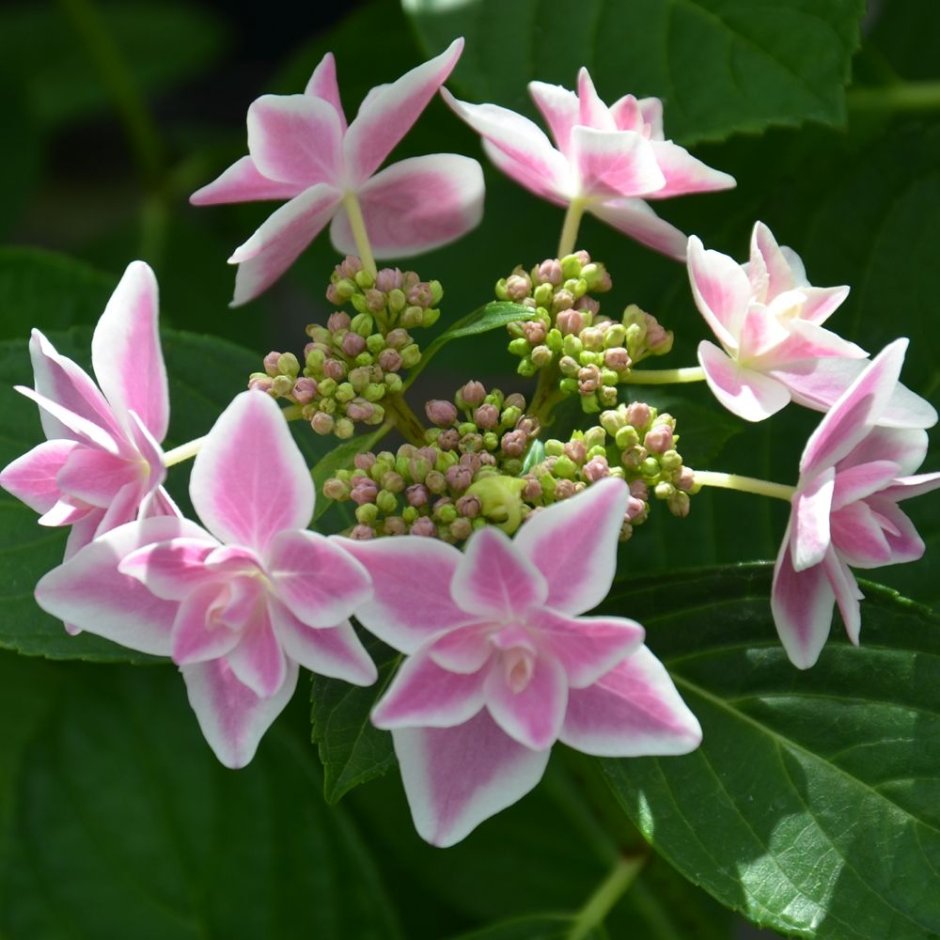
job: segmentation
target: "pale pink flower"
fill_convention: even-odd
[[[0,474],[0,485],[42,515],[38,522],[47,526],[72,526],[66,549],[66,559],[97,536],[138,517],[179,513],[163,486],[165,471],[160,445],[167,431],[169,408],[166,373],[157,328],[157,284],[152,270],[141,261],[130,264],[98,321],[92,340],[92,363],[98,386],[78,364],[59,354],[42,333],[34,329],[29,345],[36,390],[20,387],[16,390],[38,403],[43,430],[48,440],[7,466]]]
[[[608,477],[573,498],[532,515],[512,540],[497,528],[481,528],[468,539],[465,553],[441,541],[407,537],[348,543],[349,551],[365,564],[373,579],[375,595],[356,612],[369,631],[409,655],[371,716],[376,726],[391,729],[409,803],[419,835],[443,847],[460,841],[482,821],[518,800],[539,782],[556,739],[589,754],[605,756],[665,755],[690,752],[700,742],[700,727],[679,696],[665,669],[643,644],[643,627],[620,616],[580,616],[604,600],[615,574],[617,542],[629,492],[622,481]]]
[[[779,246],[768,227],[759,221],[753,229],[749,262],[741,265],[722,253],[705,249],[697,236],[689,238],[688,269],[696,305],[722,346],[703,340],[698,347],[698,358],[710,388],[724,407],[745,420],[761,421],[785,407],[792,400],[814,410],[826,411],[868,364],[867,352],[822,326],[848,296],[849,287],[820,288],[809,285],[801,259],[791,249]],[[903,427],[929,427],[938,421],[936,411],[925,400],[898,384],[879,421],[884,425]]]
[[[457,63],[464,41],[459,38],[437,57],[409,71],[397,81],[371,89],[348,127],[338,91],[334,58],[329,52],[315,69],[303,94],[261,96],[250,105],[247,120],[249,153],[190,198],[194,205],[288,199],[228,260],[239,265],[233,304],[242,304],[259,295],[279,277],[331,220],[330,239],[342,254],[358,253],[344,199],[350,193],[357,197],[373,252],[376,258],[407,257],[455,240],[477,225],[481,218],[484,188],[481,168],[475,160],[455,154],[434,154],[403,160],[376,172],[383,161],[406,134]]]
[[[925,546],[908,517],[898,508],[898,502],[940,487],[940,472],[912,476],[927,453],[927,435],[923,429],[877,426],[897,384],[908,340],[896,340],[878,355],[833,405],[807,443],[800,462],[800,476],[787,529],[776,563],[772,592],[772,611],[780,636],[791,662],[804,669],[814,665],[829,633],[834,602],[838,604],[850,641],[859,644],[861,592],[848,566],[867,569],[916,560],[922,556]]]
[[[483,146],[493,164],[533,194],[564,207],[578,200],[585,210],[647,246],[684,261],[687,236],[657,216],[644,200],[665,198],[688,193],[728,189],[736,184],[731,176],[706,166],[677,144],[664,139],[661,101],[656,98],[637,99],[629,94],[608,107],[597,94],[587,69],[579,70],[577,93],[558,86],[535,81],[529,84],[529,91],[550,129],[555,145],[533,121],[507,109],[493,104],[475,104],[459,101],[442,88],[441,94],[458,115],[483,137]]]
[[[376,670],[347,618],[371,593],[368,572],[335,541],[307,530],[314,509],[314,487],[305,463],[273,398],[251,390],[235,398],[213,426],[193,465],[190,488],[191,500],[206,528],[180,518],[149,519],[120,527],[95,541],[38,582],[37,603],[55,616],[70,618],[82,628],[138,651],[171,657],[181,669],[190,700],[206,739],[223,765],[239,767],[249,763],[263,734],[288,702],[297,684],[298,666],[366,686],[376,679]]]

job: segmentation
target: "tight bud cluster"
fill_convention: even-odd
[[[422,353],[408,331],[415,326],[431,326],[441,314],[436,306],[443,293],[439,282],[422,282],[416,273],[391,268],[379,270],[374,278],[363,269],[358,258],[348,257],[334,270],[326,297],[335,304],[349,304],[354,312],[335,311],[325,324],[309,324],[305,330],[310,341],[305,347],[303,364],[291,353],[270,352],[264,359],[264,371],[251,374],[249,385],[296,404],[315,432],[345,439],[353,435],[356,425],[379,425],[385,420],[384,398],[401,391],[403,384],[400,371],[417,365]]]
[[[627,307],[619,321],[600,315],[600,304],[591,294],[609,291],[612,281],[603,265],[591,261],[587,252],[580,251],[561,259],[548,259],[527,273],[520,267],[496,285],[496,297],[530,306],[534,312],[530,319],[509,324],[509,351],[521,358],[517,372],[529,378],[539,370],[554,367],[560,374],[558,386],[563,395],[579,395],[583,410],[589,414],[617,405],[617,387],[636,363],[651,355],[662,355],[671,350],[673,337],[657,320],[634,305]]]

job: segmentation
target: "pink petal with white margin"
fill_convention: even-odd
[[[93,448],[77,446],[68,457],[59,472],[57,479],[61,491],[88,504],[107,509],[114,500],[116,493],[124,486],[130,483],[144,484],[148,476],[147,467],[142,461],[134,463]]]
[[[459,674],[443,669],[435,663],[425,648],[406,659],[399,669],[390,686],[372,712],[372,721],[378,728],[423,727],[453,727],[467,722],[483,708],[485,700],[484,691],[485,673]]]
[[[596,682],[643,643],[645,632],[641,625],[629,619],[616,617],[589,617],[569,618],[548,610],[530,614],[529,626],[538,633],[540,649],[549,652],[564,668],[570,688],[584,688]]]
[[[338,541],[310,531],[297,529],[280,532],[272,539],[265,558],[265,568],[274,585],[274,593],[301,621],[311,627],[331,627],[350,616],[353,611],[372,596],[371,580],[364,566],[341,547]]]
[[[687,754],[698,746],[702,737],[701,726],[681,698],[665,668],[646,646],[642,646],[596,683],[584,689],[570,691],[568,708],[560,740],[581,752],[597,756],[622,757]]]
[[[800,669],[807,669],[816,662],[829,634],[835,597],[823,565],[818,565],[797,573],[792,566],[790,544],[791,525],[788,525],[776,562],[772,586],[771,607],[774,621],[782,644],[791,662]]]
[[[368,686],[373,684],[378,676],[375,665],[364,648],[350,622],[346,619],[327,628],[311,628],[297,618],[282,604],[273,598],[269,598],[269,609],[275,633],[287,657],[314,673],[342,680],[358,686]]]
[[[424,252],[456,240],[478,225],[483,216],[484,182],[481,166],[474,159],[454,154],[432,154],[400,161],[383,170],[364,183],[358,194],[360,206],[374,255],[379,258],[405,257]],[[333,220],[330,232],[332,243],[341,252],[354,254],[358,251],[345,208],[341,208]]]
[[[421,837],[435,846],[448,847],[462,840],[483,821],[516,802],[536,786],[543,775],[551,750],[534,751],[518,744],[505,734],[484,710],[468,722],[453,728],[394,729],[393,739],[414,824]]]
[[[637,241],[667,256],[682,262],[686,261],[687,236],[674,226],[662,219],[640,198],[608,199],[601,203],[593,203],[586,208],[588,212]]]
[[[239,681],[224,659],[181,667],[190,704],[194,711],[205,739],[221,763],[233,770],[247,765],[254,756],[261,738],[290,700],[296,687],[298,668],[295,662],[288,662],[284,681],[275,695],[261,699]]]
[[[899,339],[887,346],[854,381],[825,415],[805,446],[800,463],[800,474],[816,473],[819,468],[834,464],[850,453],[877,421],[888,402],[898,380],[908,343],[907,339]]]
[[[217,179],[196,191],[189,198],[190,204],[197,206],[271,200],[286,200],[292,198],[305,187],[298,184],[269,179],[261,174],[250,155],[241,158],[224,171]]]
[[[793,319],[787,324],[791,335],[773,351],[773,359],[782,364],[789,360],[798,360],[808,358],[822,358],[831,357],[862,360],[867,359],[867,352],[856,344],[844,339],[837,334],[818,325],[801,319]],[[781,295],[780,299],[792,295]],[[770,309],[777,303],[775,299]]]
[[[617,130],[614,119],[608,108],[599,96],[587,69],[583,67],[579,70],[578,78],[579,124],[591,128],[607,131]]]
[[[486,706],[495,722],[511,737],[519,743],[536,751],[550,747],[557,739],[563,723],[568,701],[568,688],[565,670],[553,657],[543,655],[537,656],[532,664],[532,671],[525,688],[513,690],[508,673],[512,668],[513,651],[508,650],[495,657],[489,668],[484,684]]]
[[[59,527],[72,525],[87,517],[91,513],[96,513],[99,519],[103,517],[104,511],[87,505],[64,494],[58,501],[37,520],[39,525],[50,527]]]
[[[366,541],[339,539],[341,546],[366,567],[373,581],[373,597],[358,607],[355,616],[375,636],[402,652],[413,653],[433,635],[478,620],[456,605],[449,588],[463,554],[456,548],[443,542],[412,536]]]
[[[332,106],[340,122],[341,129],[345,132],[347,124],[339,93],[335,60],[333,54],[328,51],[316,67],[304,90],[304,94],[325,100]]]
[[[490,641],[490,637],[493,632],[493,625],[488,622],[470,624],[450,630],[434,639],[427,648],[428,654],[434,662],[449,672],[468,674],[479,672],[493,653],[493,645]]]
[[[892,563],[892,551],[883,530],[882,520],[867,502],[863,501],[848,505],[833,513],[831,520],[832,542],[845,562],[854,567],[869,569],[883,566]]]
[[[722,405],[731,412],[748,421],[757,422],[767,418],[784,408],[790,401],[789,391],[783,384],[771,376],[741,366],[715,345],[703,340],[698,347],[698,359],[710,389]]]
[[[930,492],[940,487],[940,472],[931,473],[897,478],[892,486],[882,490],[879,496],[895,502],[901,501]]]
[[[868,503],[872,510],[880,517],[883,534],[889,545],[891,552],[891,564],[904,563],[919,560],[924,555],[925,545],[913,523],[901,509],[891,499],[884,499],[879,496],[868,499]]]
[[[393,83],[379,87],[363,101],[355,118],[347,130],[343,143],[348,186],[357,187],[370,177],[409,130],[437,91],[450,75],[463,49],[464,41],[460,38],[453,41],[447,49],[436,57],[411,70]]]
[[[178,537],[192,537],[201,531],[197,525],[171,517],[158,517],[122,526],[107,533],[75,553],[71,558],[44,576],[36,586],[36,600],[41,608],[81,629],[112,640],[128,648],[158,655],[169,655],[171,629],[178,604],[157,597],[134,577],[119,572],[120,561],[141,546]]]
[[[456,604],[476,619],[492,617],[497,620],[522,615],[532,606],[543,604],[548,596],[548,585],[538,569],[504,532],[492,527],[485,527],[474,532],[468,541],[451,583],[451,594]]]
[[[94,331],[91,346],[93,368],[100,388],[125,429],[129,432],[127,412],[134,411],[157,442],[162,441],[166,434],[169,418],[169,403],[167,377],[158,332],[158,287],[153,271],[145,262],[137,261],[129,265],[112,295]]]
[[[138,512],[138,518],[142,519],[157,516],[169,515],[181,518],[183,514],[163,486],[159,486],[146,495],[141,502]]]
[[[181,602],[174,621],[171,637],[173,661],[178,665],[185,665],[217,659],[230,653],[239,642],[240,638],[238,632],[230,628],[217,617],[220,605],[224,603],[224,588],[220,583],[210,584],[195,588]]]
[[[629,495],[627,487],[621,480],[612,477],[600,480],[570,499],[559,502],[531,516],[517,532],[514,542],[517,551],[530,560],[541,573],[549,586],[545,605],[568,614],[579,614],[601,604],[610,589],[616,570],[616,550]]]
[[[0,474],[0,486],[38,513],[44,513],[50,510],[60,498],[60,491],[56,478],[59,471],[73,450],[81,445],[73,441],[57,439],[43,442],[5,467]]]
[[[857,646],[859,641],[861,622],[860,601],[863,596],[853,575],[837,551],[831,549],[825,558],[823,565],[840,611],[847,634],[851,642]]]
[[[655,200],[691,193],[706,192],[729,189],[736,187],[736,180],[730,175],[710,167],[691,155],[683,148],[670,141],[652,140],[650,144],[657,163],[665,179],[664,185],[655,191],[648,193],[647,198]]]
[[[284,273],[331,219],[341,202],[340,192],[327,184],[319,184],[304,191],[274,212],[247,241],[234,252],[228,262],[239,264],[232,306],[244,304],[261,294]]]
[[[236,678],[261,698],[268,698],[276,694],[288,676],[287,661],[280,643],[274,632],[266,602],[263,600],[255,606],[250,619],[243,624],[240,641],[227,656],[226,660]]]
[[[629,131],[602,131],[587,127],[577,126],[572,130],[571,141],[572,165],[576,167],[579,196],[602,199],[645,196],[662,188],[665,184],[665,178],[658,165],[650,142],[640,135]]]
[[[749,303],[740,324],[735,359],[761,371],[765,366],[760,360],[761,355],[772,361],[776,358],[777,349],[789,339],[791,334],[763,304]]]
[[[280,408],[266,393],[247,390],[235,397],[211,429],[194,461],[190,483],[191,500],[207,529],[224,543],[245,547],[263,554],[271,540],[282,530],[305,529],[312,517],[314,505],[314,488],[304,459],[292,437]]]
[[[14,390],[31,400],[40,407],[40,419],[53,418],[55,430],[62,429],[62,434],[51,435],[50,439],[60,439],[75,440],[93,449],[97,448],[108,453],[117,455],[122,452],[121,444],[123,441],[101,425],[74,412],[63,406],[58,402],[24,386],[14,386]],[[116,434],[121,435],[120,430],[114,427]]]
[[[617,100],[609,109],[612,118],[617,129],[633,131],[644,133],[648,138],[652,135],[645,133],[645,126],[646,122],[638,100],[635,96],[629,94]],[[662,140],[661,133],[658,139]]]
[[[560,86],[532,80],[527,87],[536,106],[548,125],[555,142],[560,152],[570,159],[570,136],[572,128],[580,122],[580,106],[578,96],[573,92]]]
[[[541,172],[540,168],[532,166],[530,162],[522,162],[516,157],[508,154],[485,138],[482,141],[483,150],[492,164],[500,171],[524,188],[538,197],[557,205],[565,206],[571,201],[574,186],[566,169],[564,178],[560,183]]]
[[[205,560],[219,545],[207,532],[199,529],[199,536],[152,542],[128,554],[121,560],[119,568],[121,573],[135,578],[156,596],[166,600],[181,601],[200,585],[208,581],[218,581],[218,575],[205,570]],[[193,530],[196,524],[189,524]]]
[[[255,165],[263,176],[302,187],[323,183],[341,186],[342,162],[341,152],[343,133],[339,118],[333,106],[324,100],[300,94],[290,95],[265,95],[255,100],[249,107],[247,118],[248,148]]]
[[[754,264],[758,258],[767,276],[767,300],[771,299],[783,292],[804,286],[805,276],[801,262],[796,273],[788,260],[787,255],[783,252],[768,226],[758,220],[752,231],[750,247],[751,263]]]
[[[687,259],[691,288],[696,305],[722,345],[730,352],[737,349],[739,335],[751,297],[751,286],[748,277],[739,265],[731,258],[715,250],[705,250],[699,237],[691,236],[688,242],[688,254]]]
[[[838,510],[849,504],[863,499],[882,490],[900,475],[901,469],[899,464],[889,460],[883,460],[844,467],[840,465],[835,482],[835,487],[832,499],[832,511]]]
[[[834,468],[828,468],[816,477],[805,483],[801,482],[800,488],[792,500],[792,513],[791,560],[797,573],[820,563],[828,550],[830,543],[830,515],[836,476]]]
[[[863,439],[839,464],[839,473],[842,474],[856,467],[871,463],[892,462],[897,468],[895,478],[912,474],[919,468],[927,455],[929,442],[927,432],[922,429],[903,429],[878,426],[872,429]]]
[[[819,326],[826,321],[844,301],[847,297],[850,289],[846,286],[827,288],[820,288],[808,286],[798,288],[805,296],[800,319]]]

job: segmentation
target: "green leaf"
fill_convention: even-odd
[[[477,931],[461,934],[453,940],[570,940],[572,928],[577,924],[575,918],[569,916],[544,914],[524,917],[492,925]],[[576,935],[583,940],[606,940],[609,934],[602,928],[593,928],[587,932]]]
[[[335,804],[352,789],[386,773],[396,763],[390,733],[375,728],[368,717],[375,703],[387,688],[402,656],[373,637],[367,636],[363,644],[379,669],[377,684],[366,688],[318,675],[313,676],[311,691],[312,741],[319,745],[319,754],[324,770],[324,794],[328,803]]]
[[[605,609],[634,617],[647,627],[649,645],[668,667],[681,694],[703,725],[704,743],[690,756],[603,761],[612,788],[628,814],[659,852],[691,880],[756,923],[794,936],[851,938],[926,937],[940,933],[940,900],[934,877],[940,866],[940,773],[940,618],[878,585],[863,583],[861,648],[850,647],[838,628],[814,668],[802,673],[789,663],[777,639],[769,611],[770,565],[747,565],[619,583]]]
[[[14,940],[51,940],[75,936],[145,940],[197,940],[204,937],[255,938],[351,937],[378,940],[401,936],[386,894],[354,828],[341,810],[327,808],[316,793],[320,783],[312,756],[278,723],[267,735],[251,765],[234,773],[218,764],[200,734],[178,673],[170,669],[139,670],[72,666],[52,718],[33,736],[19,770],[16,819],[9,870],[0,890],[0,928]]]
[[[665,99],[667,135],[687,142],[725,137],[740,131],[757,132],[771,125],[794,125],[810,120],[839,125],[845,121],[845,85],[849,79],[851,58],[859,43],[859,22],[865,10],[864,0],[777,0],[773,3],[750,4],[724,0],[588,0],[575,9],[561,0],[518,0],[510,5],[496,0],[474,0],[456,5],[448,0],[402,0],[427,50],[437,52],[458,34],[467,37],[467,48],[453,76],[471,97],[518,109],[524,105],[526,82],[535,79],[574,88],[578,68],[587,66],[603,98],[610,102],[629,92],[639,96],[655,95]]]
[[[69,19],[62,12],[63,5],[30,2],[11,5],[0,12],[0,58],[10,70],[29,79],[33,111],[42,124],[50,127],[100,112],[110,105],[111,96]],[[115,2],[96,4],[105,29],[142,91],[153,95],[202,71],[223,52],[227,39],[222,21],[206,9],[178,3],[137,1],[131,5]]]
[[[409,387],[437,353],[448,343],[456,339],[479,335],[499,328],[516,321],[530,319],[534,313],[531,309],[522,305],[509,302],[495,301],[486,304],[457,321],[444,332],[435,338],[423,352],[420,363],[410,373],[405,388]]]

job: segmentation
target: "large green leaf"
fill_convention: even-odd
[[[605,607],[636,618],[647,627],[649,644],[667,665],[681,694],[703,724],[704,744],[688,757],[604,761],[610,783],[628,814],[658,850],[686,876],[753,921],[796,936],[876,939],[934,937],[940,932],[940,798],[940,618],[879,586],[864,583],[862,646],[854,649],[839,634],[831,639],[815,668],[801,673],[789,663],[776,637],[769,610],[770,567],[752,565],[621,583]]]
[[[400,935],[383,888],[355,830],[340,809],[328,809],[318,796],[319,779],[313,758],[278,724],[267,736],[250,767],[233,773],[218,764],[200,735],[179,676],[171,669],[136,670],[72,665],[51,718],[32,737],[20,764],[16,790],[17,809],[8,873],[0,889],[0,931],[13,940],[48,940],[83,937],[145,940],[338,937],[386,940]]]
[[[562,915],[550,915],[546,914],[519,918],[493,925],[471,933],[464,933],[453,940],[571,940],[573,928],[577,925],[574,918]],[[575,935],[578,940],[605,940],[610,935],[602,928],[589,928],[586,932],[582,931]]]
[[[665,98],[668,135],[686,141],[723,138],[736,131],[758,131],[775,124],[797,124],[810,120],[840,125],[845,119],[844,87],[849,77],[850,61],[859,41],[859,21],[865,9],[864,0],[777,0],[773,3],[753,3],[746,0],[588,0],[575,8],[561,0],[522,0],[509,4],[494,0],[472,0],[458,5],[447,0],[402,0],[428,50],[438,51],[457,34],[467,37],[467,47],[454,76],[473,98],[517,108],[523,104],[526,83],[533,78],[573,88],[578,68],[587,65],[602,96],[611,101],[628,92]]]

